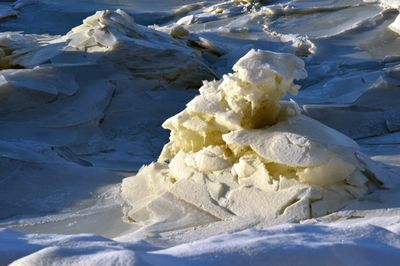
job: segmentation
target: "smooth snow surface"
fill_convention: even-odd
[[[399,0],[281,0],[273,1],[83,0],[79,1],[51,0],[19,0],[0,2],[0,227],[0,264],[31,265],[394,265],[399,261],[400,205],[400,105],[400,69]],[[199,136],[214,136],[204,141],[215,144],[205,149],[197,141],[164,149],[162,160],[141,170],[151,184],[138,187],[134,196],[126,185],[121,198],[121,182],[126,177],[132,185],[140,183],[139,168],[157,160],[169,134],[161,125],[182,110],[201,113],[196,120],[173,120],[163,125],[170,129],[186,127]],[[186,165],[206,173],[227,172],[210,180],[199,174],[180,187],[179,195],[200,200],[205,204],[198,207],[175,196],[179,187],[170,186],[159,200],[149,207],[148,189],[159,187],[166,159],[180,174],[189,173],[178,169]],[[288,191],[296,192],[294,180],[304,186],[323,187],[333,195],[331,207],[311,216],[309,203],[319,205],[313,196],[288,198]],[[277,210],[274,204],[259,204],[263,193],[277,182],[284,193],[277,197],[283,206]],[[251,84],[282,84],[260,92],[251,89],[242,102],[243,80]],[[247,178],[249,174],[260,177],[265,158],[272,169],[272,185],[262,178]],[[129,192],[132,200],[148,207],[134,217],[124,216],[134,209],[126,201]],[[289,168],[276,167],[277,163],[295,167],[297,178],[281,178],[276,173],[290,175]],[[292,219],[264,218],[272,209]],[[176,139],[186,140],[193,135],[172,130]],[[235,154],[226,154],[219,145],[228,141]],[[242,176],[233,182],[219,182],[221,177]],[[242,145],[251,150],[253,157],[242,157]],[[209,132],[209,117],[217,119]],[[168,213],[163,222],[155,213]],[[301,205],[306,215],[295,216]],[[262,116],[264,107],[271,111],[268,116]],[[340,189],[326,189],[341,182]],[[236,196],[240,199],[233,202],[224,199]],[[288,204],[295,205],[296,212],[289,211]],[[186,157],[184,165],[174,158]],[[211,93],[217,86],[220,96]],[[222,100],[227,108],[215,105]],[[158,195],[162,191],[154,190],[149,195]],[[262,57],[257,51],[266,51]]]
[[[400,240],[398,234],[382,228],[366,224],[364,225],[354,225],[350,230],[347,226],[337,225],[333,226],[313,225],[282,225],[260,230],[254,229],[243,230],[232,234],[223,234],[166,249],[161,249],[141,241],[129,243],[121,243],[93,235],[75,235],[71,236],[22,234],[6,230],[0,231],[0,236],[4,241],[0,251],[3,264],[10,263],[14,258],[23,257],[15,261],[11,265],[118,265],[145,265],[152,266],[161,265],[172,266],[195,265],[247,265],[250,260],[252,265],[296,265],[300,263],[306,265],[388,265],[395,264],[399,259]]]

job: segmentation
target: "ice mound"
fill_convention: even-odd
[[[175,220],[180,227],[239,217],[267,221],[296,221],[328,214],[341,208],[350,200],[360,198],[367,194],[370,186],[363,167],[356,154],[358,147],[354,141],[342,134],[312,119],[300,114],[299,107],[293,102],[284,102],[280,99],[288,92],[295,94],[299,87],[292,82],[306,77],[303,61],[293,55],[251,50],[233,66],[234,73],[225,75],[221,81],[205,82],[198,96],[188,103],[186,109],[164,122],[163,127],[171,131],[170,142],[165,145],[158,161],[142,168],[137,175],[124,179],[122,185],[122,195],[128,206],[127,216],[130,220],[145,224],[161,222],[165,228]]]
[[[98,11],[93,15],[83,20],[82,24],[74,28],[64,36],[55,36],[26,34],[7,32],[0,34],[0,65],[1,69],[31,68],[44,64],[48,64],[53,67],[100,65],[103,67],[109,66],[110,62],[126,69],[136,77],[155,80],[160,80],[177,85],[191,86],[196,85],[203,79],[210,79],[215,77],[213,72],[196,52],[181,42],[164,33],[135,23],[132,17],[122,10],[112,11],[108,10]]]
[[[42,105],[57,100],[58,103],[61,97],[78,97],[84,89],[75,83],[78,75],[72,68],[80,68],[79,73],[87,72],[89,68],[95,66],[104,79],[115,80],[115,76],[151,80],[156,80],[160,86],[192,87],[200,84],[201,80],[214,78],[214,74],[195,51],[184,44],[174,39],[165,33],[136,24],[128,14],[121,10],[114,11],[99,11],[84,20],[83,24],[73,29],[64,36],[57,36],[26,34],[11,32],[0,33],[0,93],[2,97],[0,101],[0,114],[8,113]]]
[[[180,42],[172,38],[167,34],[134,23],[133,18],[123,11],[119,9],[115,11],[99,11],[84,20],[82,25],[72,29],[65,37],[69,40],[68,51],[82,51],[90,53],[99,53],[108,52],[106,57],[117,63],[122,64],[137,76],[149,79],[164,79],[168,81],[177,81],[190,82],[190,80],[200,80],[204,78],[208,79],[213,76],[212,72],[197,55],[194,51]],[[194,79],[185,79],[189,73],[191,77],[195,76]]]

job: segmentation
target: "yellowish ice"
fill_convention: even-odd
[[[199,95],[189,102],[183,111],[165,121],[163,127],[171,131],[170,142],[165,145],[158,161],[141,168],[137,175],[124,179],[122,185],[122,195],[125,202],[127,218],[135,222],[145,224],[175,223],[179,227],[203,224],[215,221],[242,218],[255,220],[293,222],[328,214],[341,208],[351,200],[363,197],[369,192],[368,178],[362,173],[366,170],[356,157],[358,145],[350,138],[302,114],[299,106],[294,101],[281,101],[286,93],[296,94],[300,87],[293,82],[307,76],[302,60],[293,55],[252,49],[233,66],[234,73],[224,75],[220,81],[204,82]]]

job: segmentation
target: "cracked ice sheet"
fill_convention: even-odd
[[[313,93],[308,94],[312,99],[305,97],[304,103],[327,102],[326,95],[330,96],[329,102],[333,104],[350,103],[365,91],[370,88],[370,84],[375,82],[364,78],[366,82],[364,83],[362,78],[380,71],[382,67],[381,62],[376,63],[376,60],[382,60],[384,64],[388,66],[398,63],[398,34],[389,30],[385,30],[392,23],[398,15],[397,11],[383,13],[383,20],[378,19],[376,24],[372,23],[360,27],[360,30],[352,31],[325,40],[315,41],[313,40],[318,49],[316,54],[310,56],[306,65],[307,69],[310,74],[310,79],[306,80],[303,86],[305,93],[314,83],[316,87],[321,87],[328,82],[321,97],[313,95]],[[2,29],[11,30],[25,30],[35,33],[43,33],[64,34],[74,26],[80,24],[82,19],[93,13],[92,8],[97,8],[99,4],[93,5],[94,1],[91,1],[90,5],[71,5],[64,1],[41,1],[43,3],[24,7],[20,11],[22,16],[15,20],[12,19],[3,21],[1,25]],[[292,44],[281,44],[279,40],[271,39],[263,32],[262,23],[257,29],[257,22],[262,20],[255,18],[254,23],[245,16],[241,16],[244,18],[239,17],[231,26],[232,30],[225,30],[222,34],[212,27],[212,23],[201,25],[200,23],[198,32],[204,37],[214,40],[231,47],[227,55],[213,61],[216,67],[220,69],[219,73],[225,73],[235,61],[252,47],[265,48],[277,51],[290,51],[298,48],[292,48]],[[108,228],[123,226],[117,221],[120,221],[120,215],[117,206],[114,213],[102,214],[106,213],[104,209],[92,210],[98,214],[93,216],[87,215],[87,224],[80,226],[81,219],[77,218],[63,218],[51,216],[46,218],[46,220],[40,218],[31,224],[22,218],[18,227],[13,227],[28,231],[44,233],[48,232],[53,233],[69,233],[92,232],[113,237],[117,235],[124,235],[126,240],[132,240],[127,232],[129,232],[129,228],[125,228],[120,232],[107,233]],[[78,143],[84,143],[90,141],[92,135],[99,136],[99,133],[92,133],[97,130],[83,125],[74,129],[70,128],[63,130],[61,135],[58,128],[36,128],[27,130],[23,123],[7,125],[7,129],[0,132],[2,136],[7,136],[7,138],[13,138],[13,132],[18,132],[19,136],[23,138],[28,135],[28,139],[34,138],[46,141],[51,138],[52,145],[64,145],[74,141],[77,145],[72,148],[67,146],[81,156],[77,158],[82,159],[81,154],[87,154],[83,156],[93,156],[93,149],[109,150],[109,143],[104,144],[104,139],[94,139],[99,145],[95,147],[85,147]],[[144,125],[140,129],[136,128],[131,141],[123,140],[118,143],[119,147],[124,148],[128,151],[133,149],[136,145],[143,150],[150,150],[154,152],[145,152],[133,155],[132,162],[141,161],[135,165],[128,160],[122,165],[116,166],[116,163],[128,158],[128,154],[121,155],[117,153],[115,156],[116,160],[111,160],[109,156],[105,153],[99,157],[98,161],[110,168],[127,169],[137,169],[140,164],[147,163],[157,157],[160,146],[165,142],[167,137],[163,131],[155,129],[158,125],[157,122]],[[326,250],[331,243],[336,243],[335,248],[330,254],[337,252],[340,248],[340,255],[343,259],[346,250],[341,250],[340,247],[339,239],[335,242],[335,236],[346,234],[353,231],[354,223],[360,223],[364,222],[382,226],[396,233],[399,233],[399,229],[398,215],[395,210],[386,210],[385,203],[387,199],[377,197],[365,202],[366,206],[372,202],[378,202],[377,208],[381,208],[382,211],[371,209],[369,216],[379,216],[382,218],[374,219],[365,218],[362,214],[346,213],[337,216],[343,217],[343,226],[349,226],[352,228],[341,231],[328,231],[332,234],[329,239],[333,239],[333,242],[328,241],[322,243],[327,245],[317,247]],[[394,165],[398,165],[399,159],[398,148],[395,146],[390,146],[388,138],[394,138],[391,136],[386,139],[386,135],[382,135],[380,140],[376,140],[377,143],[381,142],[388,145],[366,148],[362,144],[362,151],[375,158],[384,162]],[[177,233],[169,235],[165,235],[164,241],[158,240],[164,243],[172,239],[177,240],[170,245],[203,238],[217,234],[217,230],[206,226],[203,230],[198,229],[186,234]],[[357,231],[349,240],[353,244],[352,240],[361,239],[357,243],[372,243],[375,249],[372,253],[376,254],[390,248],[386,245],[381,245],[378,243],[390,242],[387,238],[379,242],[373,242],[379,238],[377,235],[360,239],[358,234],[365,233],[370,229],[363,231]],[[193,95],[192,93],[178,92],[171,98],[181,96],[181,100],[177,100],[177,104],[176,109],[167,111],[164,118],[168,117],[183,107],[185,101],[189,100]],[[166,91],[164,96],[157,97],[154,92],[152,100],[145,101],[146,105],[154,103],[158,104],[157,113],[162,113],[164,103],[169,99]],[[315,242],[305,242],[299,241],[299,252],[309,253],[315,251]],[[143,15],[143,21],[161,21],[165,13],[153,14],[155,16]],[[279,233],[282,240],[278,250],[282,250],[294,241],[288,243],[284,241],[288,235],[284,232],[280,231]],[[312,235],[318,235],[318,231],[319,225],[315,227],[310,227],[305,237]],[[396,198],[396,190],[393,190],[392,197],[391,206],[396,207],[400,201]],[[154,129],[154,133],[149,134],[149,136],[136,137],[143,130],[147,132],[150,128]],[[345,96],[347,93],[342,84],[347,84],[347,81],[351,82],[350,91],[350,97]],[[248,250],[253,256],[261,253],[262,247],[256,246],[252,251]],[[97,222],[105,219],[106,216],[109,221],[114,221],[107,225],[103,226],[99,226]],[[26,250],[26,253],[19,253],[18,257],[25,255],[34,251],[34,249],[24,247],[18,250]],[[68,156],[64,149],[58,149],[58,153],[62,151],[65,157],[78,161],[74,156]],[[223,232],[230,231],[229,225],[223,224],[219,232]],[[75,193],[80,191],[80,183],[77,183],[78,185],[69,191]],[[222,241],[220,246],[224,246],[224,244],[238,238],[238,234],[231,238],[227,242]],[[155,5],[148,5],[142,4],[141,8],[159,8]],[[60,251],[57,262],[63,262],[62,255],[68,255]],[[367,257],[368,262],[375,262],[374,259],[380,259],[380,257]],[[25,237],[18,235],[11,235],[11,239],[20,239]],[[119,132],[129,132],[134,126],[127,127]],[[237,227],[242,229],[254,225],[250,223]],[[204,245],[193,247],[193,250],[203,246],[205,249],[209,242],[205,241]],[[250,234],[248,239],[258,239],[256,234],[252,235]],[[398,235],[394,234],[390,234],[390,239],[397,239]],[[287,258],[287,254],[278,258],[274,263],[280,262],[282,257]],[[127,111],[124,116],[129,118],[128,121],[133,122]],[[38,195],[34,195],[32,204],[35,204]],[[370,129],[366,128],[361,134],[368,133]],[[95,237],[88,240],[94,242],[99,239]],[[98,175],[97,170],[91,170],[95,176]],[[84,7],[91,10],[81,11],[79,9]],[[335,1],[324,1],[324,6],[327,2],[335,4]],[[238,246],[242,246],[243,242],[237,240]],[[305,3],[315,3],[315,1],[301,1]],[[227,21],[221,21],[219,25],[225,25]],[[208,29],[208,32],[202,33],[202,28]],[[210,253],[205,252],[203,258],[210,255]],[[167,2],[158,1],[156,2],[163,5]],[[347,113],[342,113],[340,117],[346,117]],[[79,173],[85,168],[81,168],[77,167]],[[327,234],[320,235],[326,240]],[[301,246],[306,246],[311,248],[301,249]],[[326,223],[329,221],[323,220],[318,223]],[[91,185],[86,182],[82,187]],[[360,120],[356,120],[353,125],[359,123]],[[55,254],[47,251],[43,254]],[[109,129],[116,125],[111,123]],[[97,219],[91,219],[88,217],[97,217]],[[46,19],[36,19],[44,17],[45,14]],[[239,254],[239,252],[232,251],[232,253]],[[364,260],[359,263],[365,265]],[[381,132],[386,133],[388,128]],[[91,177],[91,174],[87,174],[86,177]],[[25,207],[22,204],[20,211]],[[199,230],[203,233],[194,233]],[[383,1],[393,3],[396,1]],[[113,7],[114,2],[108,6]],[[66,216],[70,214],[67,209]],[[358,262],[352,261],[356,266]],[[344,80],[339,80],[342,75]],[[159,135],[164,133],[164,138]],[[48,179],[42,181],[48,183]],[[125,260],[129,263],[133,260]],[[132,142],[137,143],[129,146]],[[11,245],[16,242],[10,241]],[[176,262],[175,256],[172,261]],[[58,9],[57,5],[63,7]],[[398,169],[393,171],[399,173]],[[57,239],[55,236],[49,238]],[[386,62],[383,59],[387,56]],[[130,175],[124,172],[123,175]],[[385,257],[389,260],[392,257]],[[29,29],[25,25],[30,25]],[[324,117],[320,119],[324,122]],[[361,121],[363,123],[369,119]],[[2,242],[6,239],[2,237]],[[302,91],[299,96],[301,99]],[[313,91],[317,93],[318,89]],[[105,174],[109,177],[111,174]],[[333,221],[338,219],[332,218]],[[112,152],[108,154],[116,154]],[[377,230],[381,233],[385,232]],[[40,253],[36,258],[40,257]],[[381,262],[377,260],[377,264]],[[339,97],[343,95],[346,97]],[[55,221],[62,221],[58,223]],[[213,241],[220,241],[216,239]],[[7,245],[6,248],[11,247]],[[165,120],[160,118],[161,121]],[[103,123],[106,124],[107,120]]]

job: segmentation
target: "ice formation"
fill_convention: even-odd
[[[137,76],[149,79],[164,79],[170,81],[176,81],[182,78],[184,82],[191,83],[186,78],[190,73],[190,76],[200,74],[191,81],[199,80],[203,76],[210,78],[212,72],[191,49],[190,49],[166,34],[134,23],[133,18],[122,10],[110,11],[99,11],[94,15],[85,19],[81,25],[71,30],[65,37],[70,40],[68,47],[71,51],[75,50],[95,53],[108,51],[107,56],[110,60],[120,64],[123,63],[127,68]]]
[[[63,36],[34,35],[26,34],[5,32],[0,34],[0,65],[1,69],[16,68],[32,68],[45,63],[53,67],[101,65],[105,67],[109,66],[111,62],[126,69],[136,77],[155,80],[160,80],[177,85],[191,86],[198,85],[198,80],[214,78],[213,72],[196,52],[183,43],[176,40],[167,34],[135,23],[132,17],[122,10],[118,9],[114,11],[98,11],[93,15],[83,20],[83,24],[79,25]]]
[[[189,25],[208,22],[212,21],[216,21],[220,19],[225,19],[248,13],[255,7],[260,5],[264,1],[256,0],[235,0],[233,1],[223,1],[214,5],[205,8],[191,14],[183,17],[176,22],[177,25]]]
[[[113,160],[110,154],[117,149],[126,161],[131,156],[121,149],[132,150],[124,143],[133,143],[125,139],[126,131],[135,132],[153,122],[149,118],[141,124],[144,114],[148,114],[148,104],[159,105],[167,96],[170,101],[169,105],[151,108],[154,113],[166,112],[175,113],[175,111],[168,111],[175,95],[184,93],[155,92],[159,88],[185,88],[200,84],[202,79],[212,79],[214,75],[194,49],[162,32],[136,24],[123,10],[100,11],[84,20],[83,24],[73,29],[64,36],[29,34],[18,32],[0,32],[0,122],[2,130],[0,130],[0,172],[7,177],[0,188],[0,199],[3,203],[0,212],[0,219],[24,213],[53,211],[64,208],[65,204],[76,199],[72,195],[82,195],[82,191],[94,189],[79,182],[93,182],[100,186],[104,180],[112,180],[110,172],[100,174],[97,167],[84,167],[94,165],[83,158],[89,154],[99,156],[108,151],[107,160]],[[57,195],[57,200],[47,198],[52,195]],[[155,134],[152,127],[147,133]],[[60,186],[63,192],[56,192]],[[115,144],[122,141],[124,145]]]
[[[400,34],[400,15],[398,15],[393,23],[389,25],[389,29],[390,29],[395,32],[399,34]]]
[[[239,217],[257,220],[297,221],[330,213],[341,208],[350,200],[363,197],[369,191],[368,178],[363,174],[364,170],[356,155],[358,147],[354,141],[342,134],[312,119],[300,114],[299,107],[293,102],[280,101],[287,92],[297,94],[298,87],[293,81],[307,77],[303,61],[293,55],[257,50],[251,50],[233,66],[234,73],[225,75],[222,80],[207,82],[200,88],[200,94],[187,104],[186,109],[164,122],[163,127],[171,131],[169,143],[165,145],[158,161],[144,167],[134,176],[124,179],[122,186],[122,195],[128,205],[127,215],[130,220],[145,224],[161,222],[165,227],[171,222],[186,226]]]

